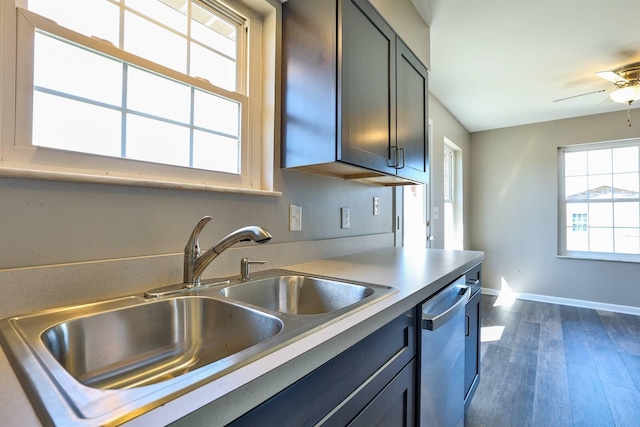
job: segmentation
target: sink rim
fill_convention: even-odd
[[[226,282],[200,290],[194,289],[175,295],[145,298],[135,295],[83,304],[48,309],[0,319],[0,342],[11,365],[38,416],[45,424],[72,423],[76,425],[119,424],[166,403],[184,394],[254,362],[323,328],[398,291],[395,287],[370,284],[280,269],[273,269],[254,273],[254,279],[278,275],[298,275],[359,285],[377,289],[378,291],[358,302],[333,312],[310,315],[293,315],[266,309],[219,295],[219,289],[230,285]],[[136,388],[107,390],[91,388],[80,383],[61,367],[56,375],[51,374],[51,367],[60,366],[46,348],[39,335],[37,340],[28,339],[22,330],[30,321],[36,323],[38,316],[42,319],[69,319],[79,313],[86,313],[93,308],[102,311],[116,310],[132,305],[138,305],[184,297],[189,298],[193,297],[214,299],[281,319],[283,326],[279,333],[253,346],[218,361],[213,362],[166,381]],[[238,276],[227,279],[231,285],[243,283]],[[61,320],[39,327],[42,331],[65,320]],[[105,407],[103,402],[117,402],[117,404]],[[222,279],[211,279],[202,283],[214,282]],[[74,387],[63,387],[70,383]]]

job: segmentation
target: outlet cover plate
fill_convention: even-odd
[[[350,209],[346,207],[342,207],[344,208],[341,208],[341,228],[344,229],[349,229],[350,227]]]

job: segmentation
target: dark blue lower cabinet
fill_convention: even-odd
[[[265,402],[232,422],[230,426],[307,426],[314,425],[339,426],[415,426],[416,330],[415,310],[411,310],[392,321]]]

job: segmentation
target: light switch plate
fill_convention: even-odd
[[[302,206],[290,205],[289,208],[289,231],[301,231],[302,227]]]
[[[342,208],[341,209],[341,227],[342,229],[346,229],[350,228],[350,212],[349,208],[345,207],[344,207]]]

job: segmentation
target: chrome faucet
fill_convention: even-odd
[[[212,220],[212,216],[204,216],[197,224],[191,234],[184,251],[184,270],[183,279],[185,284],[189,287],[199,286],[201,281],[201,276],[203,272],[213,260],[225,250],[239,242],[246,241],[253,241],[257,243],[265,243],[271,240],[272,236],[267,230],[262,227],[256,226],[247,226],[234,231],[221,239],[209,249],[202,254],[199,243],[199,236],[202,230],[207,223]]]

